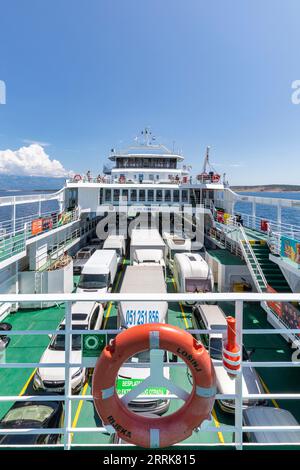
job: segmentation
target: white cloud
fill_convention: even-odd
[[[0,174],[17,175],[39,176],[54,177],[64,177],[69,175],[72,173],[66,170],[58,160],[51,160],[42,146],[35,143],[28,146],[24,146],[19,149],[14,151],[9,149],[0,151]]]
[[[28,144],[35,144],[39,145],[43,147],[47,147],[51,145],[49,142],[40,141],[28,139],[23,139],[23,143]]]

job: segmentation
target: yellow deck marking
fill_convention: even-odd
[[[105,329],[109,318],[112,307],[112,302],[110,302],[106,313],[104,322],[103,327],[103,329]],[[114,290],[117,290],[120,281],[121,275],[123,271],[123,267],[126,261],[126,259],[125,257],[122,264],[122,268],[119,273],[118,276],[115,288]]]
[[[265,382],[263,380],[259,374],[259,377],[261,381],[263,387],[266,392],[267,393],[271,393]],[[273,403],[274,407],[279,408],[280,408],[276,400],[275,399],[271,399],[272,403]]]
[[[189,329],[189,325],[187,320],[186,315],[183,308],[182,304],[179,301],[179,304],[183,318],[185,325],[186,329]],[[172,277],[172,282],[174,286],[175,291],[177,291],[176,284],[174,277]]]
[[[220,422],[219,422],[215,411],[213,408],[212,413],[212,415],[215,426],[218,428],[220,427]],[[225,440],[222,432],[221,431],[217,432],[217,433],[219,440],[222,444],[225,444]]]
[[[34,375],[37,370],[37,368],[35,368],[29,377],[22,389],[20,393],[19,392],[19,396],[23,396],[25,393],[29,384],[32,379]]]
[[[82,408],[84,400],[80,400],[78,404],[74,418],[72,424],[72,428],[76,428]],[[86,393],[88,388],[88,381],[87,381],[82,390],[82,396],[85,396]],[[74,434],[75,433],[71,433],[71,442],[72,442]]]

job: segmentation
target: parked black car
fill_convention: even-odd
[[[62,402],[48,401],[50,402],[39,402],[29,401],[27,402],[17,402],[14,404],[0,421],[0,428],[10,429],[31,428],[36,428],[37,430],[37,434],[26,434],[26,431],[22,434],[12,434],[0,435],[0,445],[32,445],[55,444],[60,440],[60,434],[39,434],[38,429],[51,428],[60,428],[63,417],[63,407]]]
[[[1,322],[0,325],[0,343],[2,343],[1,347],[2,346],[5,349],[8,345],[10,342],[11,338],[4,334],[5,335],[1,334],[7,332],[5,331],[9,331],[13,328],[12,327],[9,323],[3,322]]]

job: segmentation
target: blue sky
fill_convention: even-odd
[[[49,143],[44,149],[51,159],[59,160],[67,170],[100,172],[110,148],[130,142],[141,128],[149,124],[154,132],[165,143],[176,142],[195,172],[201,169],[205,145],[212,146],[212,160],[220,172],[226,171],[231,184],[286,183],[299,183],[300,151],[300,105],[291,104],[292,82],[300,78],[300,2],[296,0],[211,0],[104,0],[2,0],[0,8],[0,79],[6,82],[7,103],[0,106],[0,152],[9,149],[13,151],[5,158],[13,158],[14,152],[32,141]]]

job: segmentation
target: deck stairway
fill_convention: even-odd
[[[263,272],[269,286],[270,286],[278,292],[292,292],[282,272],[277,264],[273,262],[269,259],[270,250],[266,242],[254,242],[252,245],[252,249],[261,268]]]
[[[270,250],[265,240],[249,239],[249,235],[245,231],[242,225],[239,225],[240,235],[241,233],[240,244],[241,250],[250,272],[253,280],[257,288],[258,292],[263,292],[267,291],[267,287],[270,286],[278,292],[292,292],[278,265],[273,262],[269,259]]]

